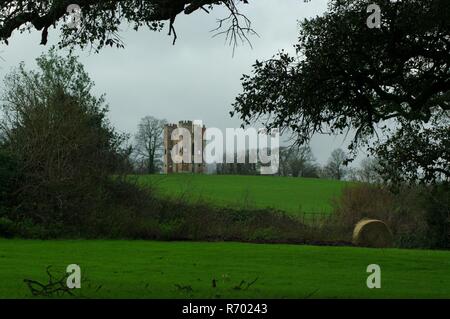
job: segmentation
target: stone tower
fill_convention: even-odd
[[[191,121],[179,121],[179,124],[167,124],[164,128],[164,174],[179,173],[205,173],[205,164],[204,160],[200,163],[194,163],[194,132],[195,128],[200,129],[201,135],[201,143],[200,150],[202,155],[205,147],[204,133],[206,129],[205,126],[199,128],[197,124],[195,124]],[[190,133],[191,137],[191,158],[190,162],[186,163],[174,163],[171,155],[171,151],[176,144],[180,142],[180,140],[171,140],[171,136],[173,131],[178,128],[183,128],[187,129]]]

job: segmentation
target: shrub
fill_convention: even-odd
[[[428,191],[423,193],[423,202],[426,212],[426,220],[428,227],[426,235],[431,247],[442,248],[450,248],[450,189],[445,185],[437,185]]]
[[[0,217],[0,237],[10,238],[15,236],[16,235],[16,231],[14,226],[14,222],[9,219],[5,217]]]
[[[91,92],[93,84],[83,67],[71,53],[66,57],[59,57],[53,49],[37,59],[38,71],[28,71],[23,64],[5,77],[5,89],[2,99],[4,103],[0,134],[3,138],[4,148],[13,156],[20,168],[20,177],[16,197],[18,204],[8,216],[17,223],[29,218],[35,225],[41,225],[57,236],[59,232],[82,233],[88,219],[98,211],[105,208],[105,185],[113,174],[122,166],[125,150],[121,147],[124,137],[116,132],[106,119],[107,109],[103,97],[96,98]]]
[[[161,198],[155,195],[155,191],[150,188],[142,189],[136,184],[119,179],[114,179],[107,184],[106,189],[108,207],[98,211],[96,215],[87,220],[83,235],[92,238],[116,238],[139,239],[174,240],[216,241],[230,240],[235,241],[268,242],[295,242],[302,243],[308,241],[306,227],[297,219],[284,213],[270,209],[246,209],[217,207],[205,202],[190,203],[182,199],[169,198]]]
[[[12,195],[15,189],[16,185],[16,181],[18,174],[18,168],[17,163],[13,156],[2,149],[0,149],[0,217],[10,214],[13,202]]]
[[[416,186],[404,187],[396,192],[392,192],[387,187],[365,184],[361,184],[344,189],[342,196],[333,203],[333,214],[328,226],[332,225],[345,241],[350,239],[355,224],[363,218],[379,219],[385,222],[391,230],[394,236],[395,246],[407,248],[413,247],[434,248],[444,248],[448,246],[448,226],[447,220],[449,212],[449,193],[447,187]]]

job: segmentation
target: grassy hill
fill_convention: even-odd
[[[63,274],[68,264],[79,263],[82,273],[82,287],[75,292],[77,296],[91,298],[304,298],[312,294],[311,298],[450,298],[450,251],[383,249],[370,249],[346,247],[322,247],[291,245],[272,245],[229,243],[163,242],[141,241],[46,241],[0,240],[0,298],[26,298],[32,295],[22,280],[31,279],[47,283],[46,267],[52,265],[53,272]],[[376,263],[381,266],[381,289],[367,289],[367,265]],[[214,278],[218,287],[211,286]]]
[[[142,185],[154,185],[163,195],[176,196],[182,196],[193,200],[202,199],[221,205],[244,205],[260,207],[272,207],[293,213],[300,212],[330,212],[332,199],[339,196],[343,188],[351,184],[341,181],[306,178],[297,178],[273,176],[256,176],[181,174],[172,175],[155,175],[137,176],[138,182]]]

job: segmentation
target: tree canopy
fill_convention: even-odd
[[[268,129],[276,127],[294,131],[299,143],[305,143],[316,133],[347,133],[352,129],[356,132],[349,148],[354,151],[362,144],[386,129],[388,123],[399,126],[415,123],[419,127],[431,126],[436,117],[448,117],[450,109],[450,12],[447,0],[409,0],[401,1],[381,0],[377,2],[381,9],[382,16],[380,28],[368,28],[367,0],[331,0],[326,14],[300,22],[300,34],[295,57],[283,51],[266,61],[254,63],[252,75],[244,75],[242,79],[243,91],[236,99],[232,115],[238,114],[245,125],[257,120],[264,120]],[[449,177],[448,165],[446,171],[440,170]]]
[[[397,184],[403,180],[420,180],[427,182],[450,180],[450,116],[435,116],[430,124],[425,126],[415,122],[407,123],[403,123],[400,129],[393,134],[383,143],[378,143],[373,147],[373,151],[378,154],[381,161],[381,170],[378,168],[384,179]]]
[[[111,175],[119,172],[128,155],[124,147],[125,136],[117,133],[107,120],[107,109],[103,97],[96,98],[91,91],[94,84],[76,57],[70,54],[64,58],[59,56],[53,49],[48,54],[44,54],[37,59],[38,70],[28,71],[23,64],[6,76],[0,125],[0,147],[2,166],[7,168],[18,166],[13,199],[18,203],[7,213],[15,220],[26,218],[47,225],[63,222],[78,226],[86,216],[96,210],[102,197],[104,188],[109,183]]]
[[[57,23],[68,19],[68,9],[70,5],[76,4],[81,9],[82,15],[80,28],[74,28],[66,24],[62,24],[62,34],[61,46],[76,45],[83,47],[90,45],[98,50],[105,46],[123,47],[119,32],[120,23],[127,22],[136,30],[142,27],[146,27],[156,31],[161,30],[163,26],[163,21],[169,21],[169,34],[174,36],[174,42],[176,38],[174,23],[177,16],[183,13],[188,15],[198,10],[203,10],[207,12],[217,6],[225,6],[229,12],[229,16],[219,20],[218,33],[223,32],[233,44],[240,40],[247,41],[247,34],[252,32],[250,20],[240,13],[237,6],[240,3],[247,3],[247,0],[145,0],[44,0],[40,1],[28,0],[5,0],[0,2],[0,41],[7,43],[12,34],[15,30],[24,31],[34,29],[41,31],[41,44],[47,44],[49,29],[53,26],[57,27]]]

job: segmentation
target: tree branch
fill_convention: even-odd
[[[190,14],[199,9],[207,11],[203,6],[225,5],[230,11],[233,18],[244,18],[236,9],[236,2],[247,3],[247,0],[147,0],[144,5],[142,0],[69,0],[40,1],[24,0],[10,1],[0,1],[0,41],[7,43],[15,30],[35,28],[37,30],[42,30],[41,44],[46,45],[48,37],[48,30],[66,15],[68,6],[75,3],[80,7],[84,17],[89,17],[90,28],[96,31],[83,29],[85,41],[92,42],[98,40],[103,44],[113,44],[105,38],[105,34],[111,34],[115,35],[122,20],[135,23],[135,29],[145,25],[155,29],[155,22],[170,20],[169,34],[174,35],[174,43],[177,37],[173,24],[175,17],[181,13]],[[246,27],[233,26],[239,37],[245,38],[243,30],[250,31],[248,27],[248,19],[244,19]],[[78,41],[72,40],[72,44]]]

